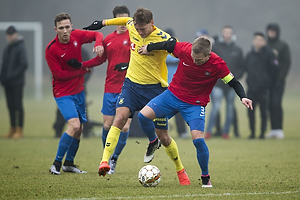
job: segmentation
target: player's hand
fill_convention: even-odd
[[[102,22],[104,20],[99,21],[95,20],[92,24],[88,26],[83,28],[83,29],[88,30],[98,30],[102,28],[103,27]]]
[[[123,71],[127,70],[129,66],[129,63],[119,63],[115,66],[114,70]]]
[[[71,59],[67,61],[68,65],[70,65],[72,67],[79,69],[82,67],[82,63],[80,62],[76,59]]]
[[[252,111],[253,109],[252,102],[253,101],[247,98],[242,98],[242,102],[246,107],[251,109]]]
[[[96,51],[97,56],[101,57],[103,55],[104,51],[104,47],[102,45],[98,45],[98,46],[93,47],[93,53],[95,53]]]
[[[92,70],[89,68],[84,68],[87,72],[85,73],[91,73]]]
[[[138,49],[138,53],[141,55],[148,55],[151,53],[147,51],[147,45],[143,45],[142,47]]]

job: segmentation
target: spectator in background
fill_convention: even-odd
[[[186,123],[183,118],[180,112],[175,115],[175,118],[177,131],[179,138],[181,138],[185,139],[189,137],[189,134],[186,129]],[[175,73],[176,72],[179,61],[179,59],[174,57],[170,54],[168,54],[166,60],[166,62],[168,70],[168,83],[169,85],[172,80],[173,76]],[[165,31],[168,33],[172,36],[175,37],[173,29],[169,28]]]
[[[23,136],[24,115],[23,100],[23,91],[25,83],[25,72],[28,66],[25,45],[23,37],[20,35],[14,26],[9,26],[6,31],[6,37],[8,44],[4,50],[3,57],[3,62],[1,67],[0,80],[1,83],[4,88],[6,97],[7,106],[9,111],[10,123],[10,129],[7,135],[4,135],[3,138],[22,138]]]
[[[274,52],[266,46],[266,42],[264,34],[259,32],[255,32],[253,40],[253,46],[251,50],[247,55],[245,62],[245,73],[247,73],[247,77],[246,81],[248,86],[248,90],[247,95],[251,100],[252,98],[253,110],[248,110],[250,128],[251,132],[249,139],[255,139],[255,109],[258,103],[260,107],[261,124],[260,135],[259,139],[264,139],[264,135],[266,130],[267,122],[267,115],[268,107],[267,109],[268,101],[268,93],[273,81],[272,80],[277,73],[278,62],[275,57]]]
[[[201,29],[197,32],[196,32],[195,36],[196,34],[196,38],[200,37],[201,36],[205,36],[209,38],[211,42],[212,46],[215,42],[215,39],[209,36],[209,34],[207,30],[208,29]]]
[[[229,136],[230,127],[233,121],[235,121],[235,136],[239,137],[236,109],[235,110],[234,105],[235,93],[233,89],[224,85],[221,80],[218,80],[212,91],[211,96],[212,104],[213,106],[210,115],[206,132],[205,138],[207,139],[211,137],[211,132],[213,127],[216,123],[217,116],[220,109],[221,103],[224,96],[226,100],[226,117],[225,122],[223,128],[223,138],[228,140]],[[226,63],[229,69],[234,75],[237,80],[242,76],[243,68],[242,70],[243,60],[243,53],[241,48],[235,44],[236,37],[231,26],[224,26],[222,29],[222,36],[214,43],[212,51],[214,52],[222,58]]]
[[[286,78],[290,68],[291,63],[291,59],[290,50],[288,44],[280,39],[280,28],[278,24],[274,23],[269,23],[266,28],[268,40],[267,46],[272,49],[276,56],[279,63],[278,70],[278,76],[274,77],[270,92],[270,105],[269,109],[271,124],[271,131],[265,136],[268,138],[273,138],[282,139],[284,138],[283,125],[283,115],[282,100],[284,92]]]

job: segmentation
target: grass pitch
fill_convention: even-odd
[[[97,170],[102,154],[102,144],[101,137],[94,136],[82,139],[75,163],[80,165],[80,169],[87,171],[87,174],[72,174],[63,172],[60,176],[50,175],[48,171],[55,157],[59,139],[53,139],[54,132],[52,128],[55,112],[55,101],[50,97],[40,102],[36,102],[30,97],[25,97],[25,138],[16,140],[10,139],[0,139],[0,199],[198,199],[202,198],[207,199],[300,199],[300,153],[299,149],[300,137],[298,130],[300,108],[298,104],[300,94],[289,92],[286,96],[284,103],[285,111],[285,120],[284,129],[287,136],[282,140],[248,140],[249,131],[248,126],[248,120],[245,108],[237,103],[241,133],[241,138],[237,139],[232,137],[229,141],[218,138],[206,141],[210,151],[210,161],[209,166],[213,188],[201,188],[200,171],[196,158],[196,152],[191,139],[184,140],[177,137],[173,128],[170,133],[177,143],[182,161],[191,181],[191,186],[180,186],[173,164],[162,148],[157,151],[154,160],[150,163],[160,168],[162,175],[162,179],[159,185],[153,188],[143,188],[138,181],[138,171],[144,165],[143,158],[148,142],[146,138],[129,138],[127,144],[118,161],[115,174],[104,177],[98,177]],[[4,135],[8,129],[8,116],[3,95],[0,99],[0,135]],[[94,119],[101,121],[100,113],[101,105],[96,102],[101,102],[101,97],[93,96],[95,102],[88,110]],[[209,105],[205,117],[209,117]],[[174,121],[170,120],[171,128]]]

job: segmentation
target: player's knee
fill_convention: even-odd
[[[123,127],[122,132],[128,132],[129,130],[129,125],[128,126],[127,124]]]
[[[138,120],[140,124],[144,124],[150,121],[152,122],[152,120],[146,117],[140,112],[138,114]]]
[[[77,124],[74,124],[72,127],[74,133],[76,133],[80,132],[81,129],[80,124],[81,123]]]
[[[68,122],[68,129],[74,134],[78,132],[80,132],[81,128],[81,125],[79,119],[72,118],[74,119],[70,119]]]
[[[105,122],[103,124],[103,128],[107,131],[110,129],[112,124]]]
[[[114,120],[114,124],[117,124],[119,126],[124,126],[127,120],[127,118],[125,116],[121,115],[116,115]]]

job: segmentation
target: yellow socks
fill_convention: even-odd
[[[171,159],[174,162],[176,171],[179,171],[183,169],[184,168],[182,164],[179,156],[178,149],[176,142],[172,139],[172,140],[169,146],[165,147],[164,147],[167,154]]]
[[[118,128],[112,125],[108,133],[106,141],[104,150],[103,155],[102,161],[100,163],[104,161],[108,162],[109,159],[116,147],[116,145],[117,145],[121,130]]]

